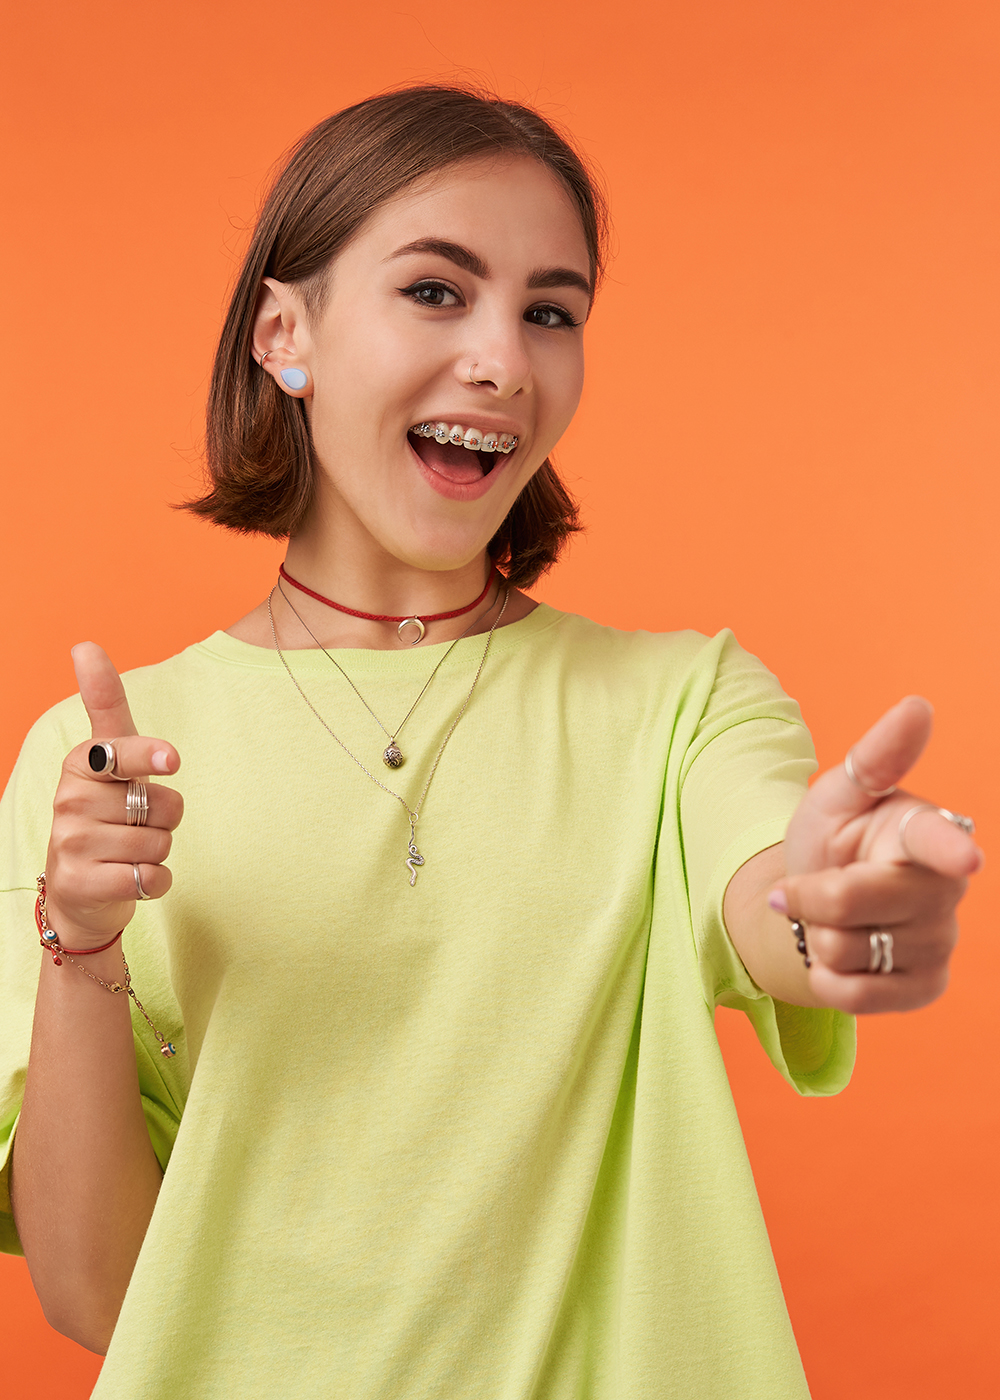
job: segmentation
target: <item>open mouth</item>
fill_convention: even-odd
[[[481,480],[492,472],[499,459],[513,451],[519,439],[511,433],[483,430],[465,425],[425,422],[412,426],[407,435],[413,449],[427,467],[454,485],[467,485]]]

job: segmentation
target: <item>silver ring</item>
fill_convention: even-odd
[[[142,886],[139,872],[139,868],[137,864],[133,863],[133,872],[137,895],[137,898],[143,902],[151,898],[144,890]]]
[[[956,826],[971,838],[975,831],[975,822],[971,817],[953,812],[942,807],[937,807],[937,812],[952,824]]]
[[[897,830],[897,835],[904,855],[910,856],[905,843],[905,830],[911,819],[919,812],[927,810],[937,813],[971,837],[975,830],[975,824],[972,818],[929,803],[922,803],[907,809],[900,820]]]
[[[274,352],[268,351],[262,354],[259,361],[259,366],[263,369],[264,365],[264,361],[267,357],[267,356]]]
[[[891,933],[879,930],[872,930],[869,935],[870,950],[867,972],[871,974],[879,973],[888,974],[892,972],[894,964],[893,952],[894,948],[894,939]]]
[[[893,794],[896,790],[896,785],[891,786],[885,790],[877,791],[866,788],[859,780],[854,770],[853,759],[853,746],[843,761],[846,773],[852,783],[868,796],[875,798],[881,798]]]
[[[474,378],[474,372],[479,362],[474,362],[470,365],[469,374],[469,378],[468,382],[471,384],[476,384],[480,382]]]
[[[119,781],[129,781],[122,777],[115,771],[117,760],[116,753],[113,745],[107,741],[95,741],[91,746],[88,753],[88,765],[95,776],[101,775],[109,777]]]
[[[144,784],[136,780],[129,780],[126,795],[126,826],[145,826],[148,815],[148,799],[147,790]]]

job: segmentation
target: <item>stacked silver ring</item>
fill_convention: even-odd
[[[145,826],[148,815],[148,799],[147,790],[144,784],[136,780],[129,780],[126,792],[126,826]]]
[[[894,964],[893,953],[894,942],[892,933],[879,930],[872,930],[869,935],[870,945],[869,961],[867,971],[871,974],[877,973],[888,974],[892,972]]]

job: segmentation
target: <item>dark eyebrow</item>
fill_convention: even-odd
[[[466,271],[483,280],[490,278],[490,269],[487,263],[470,249],[449,241],[435,238],[423,238],[410,243],[394,251],[385,261],[412,254],[433,254],[443,257]]]
[[[443,239],[423,238],[414,241],[394,251],[385,261],[412,254],[433,254],[444,258],[482,280],[488,280],[491,275],[491,268],[480,256],[467,247]],[[535,269],[528,277],[527,286],[531,289],[554,289],[564,287],[575,287],[591,299],[593,291],[590,281],[575,270],[561,267]]]
[[[527,283],[530,289],[555,289],[563,287],[572,287],[580,290],[590,298],[594,293],[589,281],[578,272],[568,268],[555,267],[544,269],[537,269],[530,274]]]

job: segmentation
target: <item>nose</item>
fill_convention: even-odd
[[[482,325],[478,334],[470,338],[467,349],[456,362],[455,373],[461,383],[490,388],[498,399],[508,400],[520,393],[530,393],[533,388],[533,373],[523,334],[523,324],[519,319],[512,323],[496,319]]]

